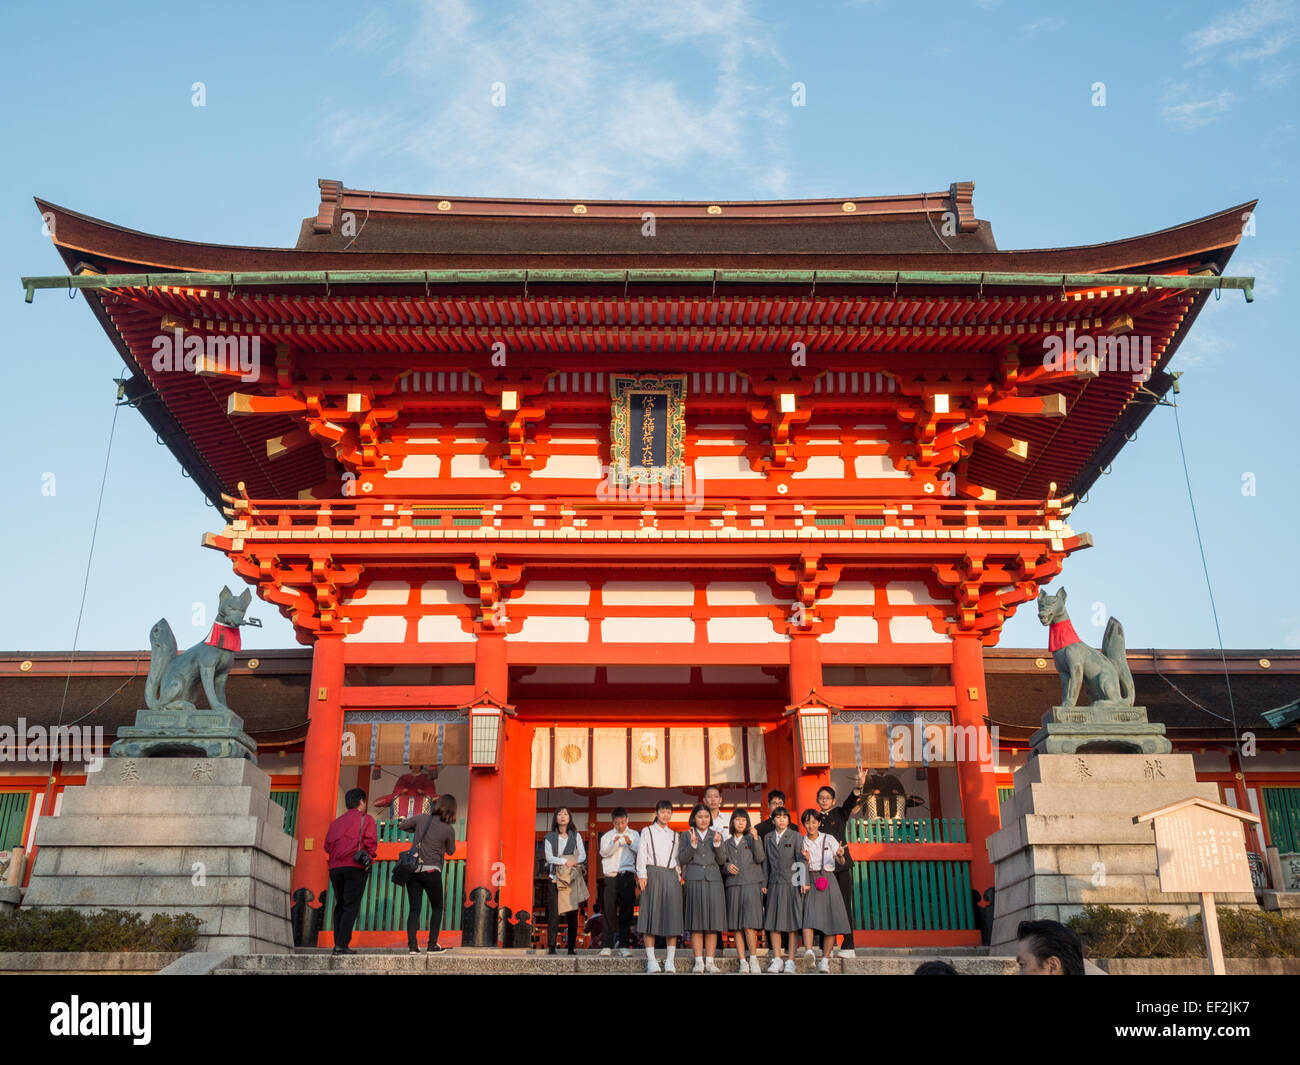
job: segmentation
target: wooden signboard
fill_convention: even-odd
[[[1254,814],[1201,798],[1192,798],[1134,817],[1134,823],[1153,822],[1156,840],[1158,871],[1161,892],[1200,894],[1204,930],[1212,974],[1219,975],[1226,973],[1214,904],[1214,892],[1253,892],[1254,887],[1246,852],[1241,822],[1259,823],[1260,818]]]

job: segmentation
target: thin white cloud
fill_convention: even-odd
[[[1027,36],[1032,36],[1040,32],[1053,32],[1065,26],[1064,18],[1053,16],[1038,19],[1024,26],[1023,31]]]
[[[393,28],[383,10],[372,10],[365,15],[333,43],[333,50],[346,49],[373,52],[393,35]]]
[[[1264,66],[1259,83],[1265,87],[1276,87],[1289,81],[1289,74],[1272,66],[1272,61],[1283,54],[1296,39],[1297,9],[1294,0],[1250,0],[1239,8],[1225,13],[1207,25],[1189,35],[1187,45],[1190,56],[1187,66],[1200,66],[1220,59],[1233,66]]]
[[[404,42],[388,63],[387,99],[365,109],[333,115],[327,134],[343,166],[384,159],[422,177],[422,190],[461,194],[597,197],[633,196],[685,175],[698,181],[700,198],[745,181],[773,196],[785,193],[784,134],[793,113],[790,85],[801,76],[786,69],[767,29],[745,0],[665,0],[618,5],[582,0],[559,7],[522,4],[508,17],[480,15],[460,0],[430,0],[421,7],[413,25],[394,30],[394,39]]]
[[[1170,86],[1166,98],[1174,102],[1167,103],[1161,110],[1161,117],[1177,130],[1188,131],[1200,128],[1217,120],[1229,112],[1235,99],[1234,94],[1226,90],[1204,99],[1177,99],[1186,96],[1190,91],[1186,84]]]

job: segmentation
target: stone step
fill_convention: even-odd
[[[286,954],[235,955],[214,971],[214,975],[396,975],[405,973],[436,974],[629,975],[644,974],[646,959],[642,950],[629,957],[601,957],[594,951],[551,955],[515,950],[452,949],[438,955],[413,955],[390,949],[360,949],[356,955],[336,956],[327,950]],[[868,975],[911,975],[922,961],[939,958],[949,961],[961,974],[980,975],[1014,974],[1017,968],[1015,958],[970,953],[972,948],[954,948],[951,952],[938,948],[902,948],[897,950],[875,949],[859,951],[856,958],[832,958],[831,974]],[[716,958],[716,964],[725,974],[738,975],[738,960],[733,951]],[[691,954],[679,950],[674,961],[676,974],[690,974],[694,963]],[[816,961],[806,955],[796,960],[797,974],[817,974]],[[765,971],[771,958],[760,956]],[[662,965],[664,951],[656,952]]]

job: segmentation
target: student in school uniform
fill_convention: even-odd
[[[774,826],[772,819],[772,814],[776,809],[785,807],[786,798],[784,792],[777,790],[773,790],[768,793],[767,803],[768,801],[769,816],[758,824],[757,829],[760,839],[764,839],[773,830]]]
[[[640,843],[640,834],[629,827],[627,810],[620,806],[612,812],[613,827],[601,837],[599,849],[604,877],[603,908],[604,917],[601,956],[611,956],[617,940],[620,956],[630,956],[630,938],[632,919],[636,901],[636,858]]]
[[[684,880],[684,928],[690,935],[694,960],[694,972],[719,972],[715,960],[718,931],[726,926],[726,909],[720,858],[723,837],[712,828],[710,811],[704,804],[697,804],[691,812],[689,829],[680,834],[678,857]]]
[[[647,956],[647,973],[674,973],[676,941],[684,933],[682,887],[678,854],[678,835],[669,825],[672,814],[672,802],[662,798],[656,805],[655,821],[643,829],[637,853],[637,874],[641,892],[637,928],[643,939]],[[656,936],[666,940],[666,957],[662,971],[655,955]]]
[[[868,772],[860,767],[857,771],[856,785],[841,805],[835,805],[836,794],[834,789],[828,785],[821,786],[816,794],[821,814],[820,830],[842,843],[847,843],[847,820],[858,803]],[[842,957],[855,957],[853,927],[853,860],[846,847],[846,857],[844,863],[836,865],[835,878],[850,919],[850,932],[844,936],[838,954]]]
[[[830,954],[834,946],[836,935],[848,933],[851,926],[843,899],[834,878],[835,869],[847,858],[844,844],[821,830],[821,812],[813,808],[807,808],[801,818],[806,833],[802,842],[802,853],[808,872],[803,888],[803,939],[805,951],[815,957],[814,932],[822,935],[822,957],[819,964],[819,972],[830,973]]]
[[[807,872],[802,853],[802,837],[791,827],[789,811],[779,806],[771,814],[773,829],[765,838],[767,877],[764,928],[768,931],[773,958],[767,973],[795,973],[794,956],[796,934],[803,928],[803,895],[799,886],[807,884]],[[787,946],[786,957],[782,958],[782,939]]]
[[[729,816],[722,811],[722,797],[720,788],[715,785],[708,785],[700,802],[709,809],[711,826],[718,835],[725,839],[729,826]]]
[[[763,925],[763,885],[766,879],[765,870],[766,848],[746,810],[736,809],[731,816],[729,833],[720,850],[720,858],[725,880],[727,929],[733,932],[739,961],[739,973],[761,974],[760,964],[755,952],[757,947],[757,929]]]
[[[572,819],[571,811],[564,805],[555,810],[551,829],[544,839],[544,850],[548,873],[547,894],[547,954],[555,954],[560,901],[557,870],[579,866],[586,860],[585,847]],[[577,938],[577,924],[578,910],[576,906],[563,914],[567,930],[567,954],[575,954]]]

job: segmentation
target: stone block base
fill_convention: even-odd
[[[283,831],[284,810],[270,799],[270,777],[244,758],[109,758],[99,773],[88,774],[86,786],[66,789],[59,816],[41,819],[35,839],[40,848],[23,903],[25,908],[123,909],[151,915],[194,913],[202,922],[198,951],[274,953],[292,949],[288,898],[295,841]]]
[[[1159,890],[1154,830],[1151,824],[1133,824],[1134,816],[1193,796],[1219,801],[1215,784],[1196,782],[1192,755],[1076,754],[1038,754],[1015,774],[1015,795],[1002,804],[1003,828],[991,836],[988,843],[995,876],[995,910],[990,950],[994,954],[1016,952],[1016,929],[1022,920],[1052,919],[1064,923],[1091,904],[1154,910],[1181,919],[1200,913],[1199,896],[1190,893],[1170,894]],[[1216,895],[1218,904],[1256,906],[1254,893]]]

